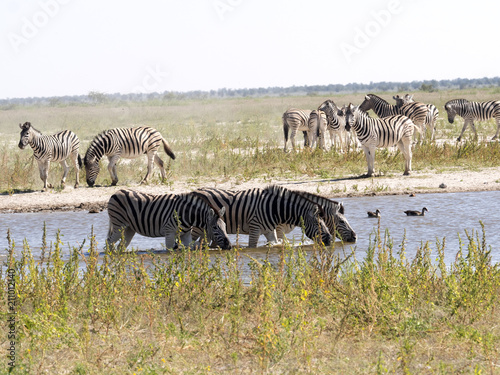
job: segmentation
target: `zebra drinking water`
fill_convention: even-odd
[[[346,130],[354,129],[361,144],[367,160],[368,168],[367,176],[371,176],[374,171],[375,149],[382,147],[389,147],[397,145],[405,159],[405,168],[404,175],[409,175],[411,170],[411,160],[412,156],[411,141],[414,132],[414,128],[418,128],[408,117],[401,115],[390,116],[378,119],[369,117],[360,107],[355,107],[350,103],[346,111]]]
[[[143,127],[121,128],[109,129],[97,135],[90,144],[84,158],[84,164],[86,169],[87,183],[89,186],[93,186],[100,170],[99,163],[100,159],[105,155],[107,156],[109,161],[108,168],[112,181],[111,185],[116,185],[118,181],[116,169],[116,164],[120,157],[134,159],[146,153],[148,159],[147,172],[141,183],[146,183],[153,169],[153,163],[156,163],[160,169],[162,180],[166,178],[163,160],[157,154],[158,148],[162,144],[166,153],[174,160],[175,156],[167,142],[157,130],[153,128],[142,126]]]
[[[61,181],[62,188],[65,186],[65,182],[69,169],[66,159],[71,158],[75,169],[76,179],[74,187],[77,188],[79,184],[79,170],[82,165],[82,161],[79,152],[80,141],[76,134],[69,130],[65,130],[52,135],[44,135],[32,126],[30,122],[26,122],[18,125],[21,129],[18,147],[23,150],[29,144],[33,150],[34,156],[38,164],[40,177],[44,184],[44,191],[48,188],[52,188],[52,185],[48,183],[48,174],[50,166],[50,162],[59,162],[63,169],[63,175]]]
[[[435,126],[439,113],[438,109],[432,104],[420,103],[425,105],[427,109],[427,113],[424,122],[422,131],[424,129],[430,128],[431,132],[430,140],[434,140]],[[413,99],[413,95],[406,94],[401,98],[397,95],[392,97],[396,100],[396,107],[400,108],[409,103],[416,103]]]
[[[288,134],[290,130],[290,141],[292,145],[292,149],[295,149],[295,136],[298,131],[303,131],[304,137],[304,147],[309,146],[307,132],[309,129],[308,124],[311,111],[310,110],[292,109],[287,110],[282,117],[284,136],[284,151],[287,152]]]
[[[324,212],[324,217],[323,219],[331,234],[336,237],[345,242],[356,242],[357,236],[355,232],[350,225],[347,219],[344,215],[344,208],[343,204],[329,199],[320,195],[301,191],[293,190],[293,192],[302,196],[320,205]],[[283,239],[284,235],[292,231],[296,227],[291,225],[279,225],[277,228],[277,236],[279,239]]]
[[[176,245],[177,230],[181,231],[180,240],[182,244],[190,245],[192,241],[191,227],[198,227],[202,234],[206,230],[207,237],[216,246],[226,250],[232,246],[227,236],[226,227],[222,218],[224,214],[224,208],[216,210],[202,197],[195,193],[152,195],[125,189],[121,189],[111,196],[108,202],[109,228],[107,242],[110,246],[120,239],[123,231],[124,248],[128,246],[136,233],[149,237],[165,237],[165,247],[171,249]]]
[[[465,99],[455,99],[447,102],[444,107],[448,115],[448,119],[450,123],[453,123],[456,115],[461,116],[464,120],[464,124],[460,135],[457,139],[457,141],[461,141],[462,136],[468,125],[470,125],[477,139],[477,132],[473,121],[485,121],[491,118],[495,119],[497,126],[497,130],[492,140],[498,139],[500,128],[500,101],[472,102]]]
[[[226,224],[227,234],[249,234],[248,247],[256,248],[259,237],[262,233],[270,243],[278,243],[276,228],[282,224],[294,227],[304,225],[305,234],[311,239],[320,239],[327,247],[331,242],[333,238],[323,220],[325,214],[321,206],[310,199],[283,187],[277,186],[270,186],[264,189],[256,188],[238,191],[225,190],[212,188],[204,188],[196,190],[196,193],[204,195],[214,207],[225,208],[224,220]],[[201,233],[195,228],[193,232],[193,238],[197,238]]]

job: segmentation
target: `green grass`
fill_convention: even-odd
[[[467,233],[459,249],[446,249],[445,239],[437,243],[437,253],[432,254],[429,245],[424,243],[413,259],[406,259],[404,243],[395,251],[389,233],[376,233],[364,259],[356,259],[354,255],[342,256],[330,249],[315,245],[307,250],[282,246],[277,263],[247,257],[241,249],[223,252],[210,260],[214,252],[203,248],[172,253],[167,261],[150,255],[98,253],[96,241],[91,233],[89,245],[71,249],[69,260],[63,261],[61,255],[64,245],[58,233],[50,246],[44,235],[42,260],[35,260],[28,243],[24,243],[21,250],[10,240],[8,266],[15,270],[17,302],[16,363],[13,374],[51,373],[102,374],[235,373],[243,368],[259,373],[496,373],[500,357],[500,267],[492,264],[484,233]],[[240,261],[249,265],[251,272],[249,285],[242,283]],[[451,266],[444,263],[444,250],[458,252]],[[7,276],[4,271],[0,278],[0,293],[5,301]],[[0,318],[7,322],[7,303],[0,306]],[[0,365],[0,374],[8,374],[8,369]]]
[[[138,125],[146,125],[156,127],[168,141],[178,158],[169,164],[169,183],[174,185],[176,181],[215,179],[226,180],[230,178],[243,181],[257,178],[264,179],[287,177],[335,178],[366,173],[366,161],[360,150],[344,154],[314,151],[284,154],[281,116],[285,110],[291,107],[315,109],[325,98],[307,97],[281,97],[208,100],[190,100],[174,102],[109,103],[93,106],[48,106],[18,107],[0,110],[0,167],[5,173],[0,174],[0,193],[38,189],[42,187],[37,166],[32,156],[32,150],[18,150],[19,132],[18,123],[29,121],[46,135],[65,129],[70,129],[78,135],[82,142],[80,154],[84,154],[93,137],[105,129]],[[454,124],[448,124],[443,106],[448,99],[459,97],[466,97],[471,100],[493,100],[498,94],[492,89],[465,91],[453,91],[426,93],[415,92],[415,99],[435,104],[440,112],[436,137],[451,142],[445,145],[430,143],[414,146],[413,170],[446,170],[456,168],[476,170],[486,166],[499,166],[500,162],[498,143],[472,142],[470,129],[465,134],[466,143],[458,144],[454,143],[464,122],[457,118]],[[146,157],[129,162],[121,161],[118,166],[120,184],[137,184],[146,173]],[[376,169],[386,175],[403,173],[403,160],[400,154],[378,149],[376,155]],[[495,128],[494,120],[477,125],[481,140],[494,134]],[[352,94],[332,97],[339,104],[352,102],[359,104],[363,99],[364,94]],[[60,165],[51,165],[49,179],[54,185],[58,185],[62,173]],[[109,184],[110,177],[105,168],[107,161],[103,161],[103,167],[96,184]],[[150,183],[160,183],[159,172],[155,166],[155,176]],[[391,102],[392,93],[384,93],[380,95]],[[85,172],[80,177],[80,184],[85,186]],[[168,157],[160,150],[160,155],[166,162]],[[74,176],[72,169],[68,178],[68,184]],[[302,143],[301,134],[298,143]]]

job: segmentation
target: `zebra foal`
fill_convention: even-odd
[[[464,120],[464,124],[461,132],[456,141],[460,142],[464,132],[469,124],[470,125],[477,139],[477,132],[473,121],[486,121],[491,118],[495,119],[497,126],[496,132],[492,139],[493,140],[498,139],[500,128],[500,101],[475,102],[464,99],[455,99],[447,102],[444,107],[447,113],[449,124],[453,123],[456,115],[461,116]]]
[[[379,119],[369,117],[367,114],[358,107],[349,104],[346,111],[346,130],[354,129],[361,144],[367,160],[368,168],[367,176],[371,176],[374,171],[375,149],[383,147],[389,147],[397,145],[405,159],[405,168],[404,175],[409,175],[411,170],[411,161],[412,157],[411,142],[414,131],[414,127],[418,129],[411,119],[405,116],[401,115],[390,116]]]
[[[71,158],[73,164],[75,169],[76,177],[74,188],[79,187],[79,171],[82,165],[82,161],[79,152],[80,141],[76,134],[69,130],[65,130],[52,135],[44,135],[32,126],[30,122],[26,122],[18,125],[21,129],[18,147],[23,150],[29,144],[33,150],[34,156],[38,164],[40,177],[44,184],[44,191],[48,188],[52,188],[52,185],[48,183],[48,174],[50,166],[50,162],[59,162],[63,169],[63,175],[61,181],[62,188],[65,186],[65,182],[69,169],[66,159]]]
[[[221,218],[224,214],[224,208],[216,210],[202,197],[194,193],[175,194],[153,195],[125,189],[121,189],[112,195],[108,202],[109,229],[106,242],[111,245],[120,239],[123,231],[124,248],[128,247],[133,237],[137,233],[149,237],[165,237],[165,247],[171,249],[176,245],[176,239],[179,228],[181,233],[180,240],[182,244],[189,245],[193,242],[191,231],[193,227],[199,228],[201,233],[205,232],[214,245],[226,250],[232,246],[227,235],[225,223]]]
[[[323,220],[324,212],[321,206],[313,201],[295,192],[280,186],[270,186],[263,189],[258,188],[236,191],[211,188],[204,188],[194,191],[204,196],[214,207],[225,208],[224,220],[226,224],[227,234],[242,234],[249,235],[248,247],[253,248],[257,247],[259,237],[262,233],[270,243],[278,243],[276,228],[280,225],[292,226],[292,227],[304,225],[304,229],[307,237],[320,240],[327,246],[331,244],[332,237]],[[195,228],[193,233],[195,239],[201,234]]]
[[[112,181],[111,186],[117,185],[118,179],[116,168],[116,164],[120,157],[125,158],[134,159],[146,153],[148,159],[147,172],[141,183],[146,183],[152,172],[153,164],[156,163],[160,169],[162,180],[166,178],[163,160],[157,154],[158,149],[162,143],[164,150],[174,161],[175,156],[168,143],[156,129],[149,127],[141,126],[143,127],[121,128],[116,128],[107,130],[97,135],[90,144],[84,158],[84,163],[86,171],[87,184],[92,187],[100,170],[99,161],[104,155],[107,156],[109,161],[108,168]]]

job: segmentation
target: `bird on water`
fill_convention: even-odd
[[[425,207],[424,206],[421,212],[419,211],[409,210],[403,212],[408,216],[424,216],[426,211],[428,211],[429,210]]]

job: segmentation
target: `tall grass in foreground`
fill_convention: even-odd
[[[278,262],[251,259],[240,249],[220,253],[206,248],[173,252],[166,262],[152,255],[98,253],[96,240],[91,234],[88,254],[83,254],[83,247],[71,249],[69,259],[63,261],[61,254],[62,244],[59,234],[49,247],[44,235],[41,260],[34,260],[29,244],[25,242],[18,258],[16,245],[9,239],[7,266],[15,270],[18,327],[17,364],[11,373],[20,374],[49,373],[97,374],[230,373],[243,369],[255,372],[282,373],[496,373],[500,362],[500,265],[491,263],[490,251],[483,232],[466,233],[467,241],[458,248],[455,261],[450,265],[444,264],[445,238],[438,246],[437,254],[432,254],[428,245],[424,244],[413,259],[406,259],[404,245],[395,253],[390,234],[378,232],[364,259],[357,260],[354,255],[340,257],[331,249],[316,244],[310,252],[284,245]],[[251,269],[251,281],[244,286],[241,276],[241,262],[248,263]],[[6,272],[0,276],[2,299],[6,299]],[[5,302],[0,309],[1,318],[6,322],[7,306]],[[0,374],[8,373],[2,363]]]

